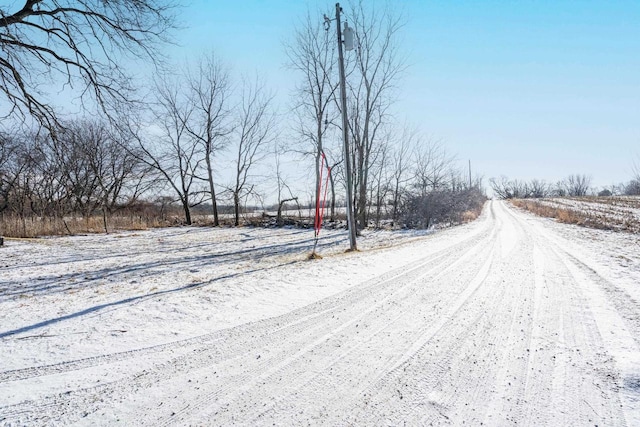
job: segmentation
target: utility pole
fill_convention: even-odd
[[[470,190],[472,186],[472,182],[471,167],[471,162],[469,158],[469,188]]]
[[[352,202],[352,176],[350,154],[348,135],[348,123],[346,93],[346,83],[344,67],[343,44],[340,16],[342,10],[339,3],[336,3],[336,21],[338,46],[340,85],[340,89],[342,112],[342,125],[344,148],[345,163],[346,183],[346,200],[347,218],[350,246],[351,251],[357,251],[356,232]],[[345,43],[345,49],[350,50],[353,48],[352,43],[352,31],[345,22],[345,38],[349,37],[350,44]]]

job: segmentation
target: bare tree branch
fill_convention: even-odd
[[[0,6],[0,92],[9,102],[8,109],[0,111],[2,117],[22,120],[33,119],[51,130],[61,124],[46,88],[52,86],[61,89],[73,89],[84,104],[87,96],[105,112],[134,100],[130,77],[122,66],[123,57],[150,59],[154,64],[162,58],[157,49],[159,43],[168,41],[168,31],[174,27],[174,11],[176,7],[170,0],[137,0],[133,1],[81,0],[72,2],[57,0],[27,0],[20,9],[14,12],[7,10],[10,6]]]

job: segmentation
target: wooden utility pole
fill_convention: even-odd
[[[346,81],[345,76],[341,25],[340,16],[342,10],[339,3],[336,3],[336,21],[338,45],[340,84],[340,89],[342,112],[342,125],[344,148],[345,163],[346,183],[346,201],[347,217],[350,245],[350,251],[357,251],[356,232],[353,209],[352,205],[353,201],[352,194],[352,176],[348,135],[348,124],[346,94]]]

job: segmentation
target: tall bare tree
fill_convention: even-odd
[[[352,7],[350,15],[355,33],[354,65],[356,70],[348,80],[349,85],[351,132],[354,150],[354,181],[356,190],[355,201],[355,213],[359,229],[366,227],[367,221],[367,195],[370,182],[370,169],[372,165],[372,156],[383,133],[383,128],[390,114],[390,108],[394,100],[393,92],[398,78],[405,67],[397,42],[397,35],[402,25],[402,20],[389,9],[380,10],[366,5],[362,0]]]
[[[400,200],[404,186],[411,180],[410,169],[410,157],[412,153],[415,153],[416,143],[419,138],[417,131],[405,125],[399,139],[394,145],[391,157],[392,167],[390,187],[392,192],[392,205],[393,203],[392,219],[394,223],[398,221],[399,217]]]
[[[189,72],[187,78],[190,90],[190,101],[194,107],[186,124],[188,133],[202,146],[206,168],[207,179],[212,206],[212,211],[214,218],[214,226],[218,226],[219,222],[217,200],[214,182],[214,175],[213,158],[216,153],[224,148],[228,142],[228,137],[233,128],[229,122],[231,111],[229,104],[229,99],[231,92],[231,86],[229,72],[212,53],[201,59],[195,72]]]
[[[231,190],[233,196],[234,212],[234,225],[239,226],[240,204],[242,198],[252,192],[253,186],[249,184],[250,172],[255,166],[267,153],[268,145],[273,141],[276,122],[275,113],[272,109],[273,96],[266,93],[264,85],[257,80],[253,83],[249,83],[245,80],[242,88],[241,101],[238,111],[238,117],[237,134],[235,182]]]
[[[453,168],[454,157],[448,154],[444,146],[441,141],[430,139],[417,145],[415,153],[415,164],[414,168],[415,182],[414,184],[419,191],[423,196],[430,192],[436,191],[449,185],[450,183],[451,172]]]
[[[281,166],[281,158],[286,149],[280,144],[273,144],[275,169],[274,173],[277,185],[277,211],[276,222],[278,226],[282,226],[284,223],[282,216],[283,207],[288,203],[294,201],[298,204],[298,197],[294,195],[290,187],[287,183],[287,178]],[[285,195],[285,189],[288,195]]]
[[[302,78],[297,88],[295,109],[298,119],[298,127],[297,131],[303,141],[310,144],[308,149],[304,149],[305,154],[311,152],[315,160],[315,204],[319,203],[321,198],[320,187],[322,155],[325,148],[325,137],[328,127],[336,113],[334,108],[335,94],[339,82],[335,75],[337,64],[337,52],[333,33],[328,30],[319,18],[308,13],[305,21],[295,30],[294,43],[285,46],[290,68],[300,73]]]
[[[173,191],[179,200],[183,210],[186,224],[192,224],[191,208],[202,201],[200,197],[201,192],[196,189],[203,161],[202,146],[187,132],[187,124],[194,109],[188,98],[183,95],[179,84],[167,77],[160,77],[156,82],[155,88],[156,98],[152,111],[154,127],[148,126],[151,130],[145,129],[142,119],[138,118],[127,121],[126,135],[137,143],[135,151],[129,151],[137,154],[138,158],[156,171]]]
[[[117,104],[132,100],[132,89],[129,77],[122,65],[122,57],[139,58],[155,61],[159,58],[157,47],[159,43],[167,41],[168,31],[173,27],[175,6],[171,1],[153,0],[120,1],[98,0],[64,1],[56,0],[27,0],[20,2],[11,2],[0,5],[0,91],[8,102],[8,109],[0,111],[4,118],[10,117],[24,119],[31,117],[51,130],[60,123],[44,86],[51,84],[59,90],[65,87],[75,88],[82,98],[90,95],[105,112]]]
[[[374,220],[376,229],[380,227],[380,222],[386,205],[385,201],[390,189],[388,184],[389,182],[389,161],[391,144],[380,144],[379,148],[376,152],[370,174],[372,178],[372,185],[370,185],[369,208],[370,212],[372,207],[375,212]],[[371,215],[369,211],[368,217]]]
[[[10,208],[12,204],[16,188],[19,186],[23,172],[29,168],[30,159],[23,148],[24,142],[14,135],[6,133],[0,133],[0,213]]]

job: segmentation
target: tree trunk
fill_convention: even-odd
[[[281,201],[278,206],[277,214],[276,219],[276,223],[278,227],[282,227],[283,226],[282,215],[282,207],[284,203],[285,202]]]
[[[322,156],[323,149],[322,142],[322,116],[318,117],[316,132],[317,131],[316,172],[315,204],[315,212],[317,216],[320,208],[319,204],[321,196],[321,186],[322,185],[321,178]]]
[[[336,218],[335,217],[336,197],[335,188],[335,183],[333,174],[330,174],[331,196],[330,217],[330,222],[334,222]]]
[[[399,192],[399,182],[396,180],[394,191],[393,206],[393,212],[392,217],[393,225],[395,225],[398,220],[398,216]]]
[[[213,176],[211,164],[210,154],[208,151],[205,157],[206,157],[206,161],[208,177],[212,206],[212,211],[214,219],[213,226],[219,226],[219,222],[217,204],[215,189],[213,180]]]
[[[234,224],[236,227],[239,226],[239,196],[238,192],[234,192],[234,198],[233,196],[234,202]]]
[[[104,207],[102,210],[103,224],[105,232],[105,234],[108,234],[107,219],[106,209]]]
[[[280,201],[278,207],[277,215],[276,220],[278,226],[282,226],[283,225],[282,214],[282,208],[285,203],[292,201],[298,201],[298,197],[292,197],[294,198],[285,199]]]
[[[187,225],[192,225],[192,222],[190,210],[188,200],[186,197],[182,199],[182,203],[185,216],[185,221]]]
[[[358,177],[357,195],[355,196],[357,200],[355,213],[359,231],[366,227],[366,192],[367,190],[365,172],[365,161],[364,144],[362,144],[358,149],[358,169],[357,173]]]
[[[378,182],[376,193],[377,191],[376,198],[376,218],[375,223],[376,221],[376,228],[380,228],[381,212],[382,197],[381,196],[380,184]]]

